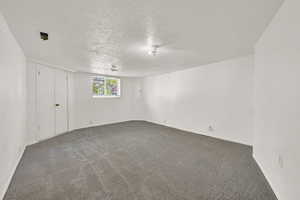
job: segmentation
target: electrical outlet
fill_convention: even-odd
[[[284,167],[284,163],[282,155],[279,155],[278,158],[278,164],[280,168],[283,168]]]
[[[214,131],[213,127],[210,125],[208,128],[208,129],[210,132]]]

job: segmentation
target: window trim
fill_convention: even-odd
[[[96,76],[92,76],[92,81],[90,82],[92,82],[91,86],[92,90],[92,98],[120,98],[121,96],[121,79],[119,77],[115,77],[102,75],[94,75]],[[103,77],[105,80],[108,79],[118,80],[118,94],[117,96],[113,95],[105,96],[95,95],[93,89],[94,79],[99,77]],[[104,81],[105,86],[104,86],[106,89],[106,81]]]

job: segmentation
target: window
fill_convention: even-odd
[[[112,77],[100,76],[98,76],[93,78],[93,82],[92,86],[93,92],[93,97],[120,97],[120,79]]]

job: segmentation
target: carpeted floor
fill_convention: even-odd
[[[252,157],[250,147],[178,130],[145,122],[135,121],[78,130],[68,133],[28,147],[17,169],[4,200],[276,200],[276,198]]]

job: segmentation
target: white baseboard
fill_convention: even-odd
[[[130,119],[128,120],[115,121],[104,123],[95,123],[82,126],[77,126],[79,127],[72,128],[72,130],[77,130],[87,128],[100,126],[109,125],[121,123],[125,122],[136,121],[144,121],[146,120],[134,119]]]
[[[14,166],[11,170],[11,171],[8,176],[4,186],[3,186],[1,190],[2,190],[0,194],[0,199],[3,199],[9,186],[12,179],[18,166],[20,161],[23,156],[25,150],[25,146],[24,146],[21,151],[17,157],[15,161]]]
[[[234,140],[230,138],[220,137],[219,137],[216,135],[209,134],[207,131],[199,130],[201,131],[197,130],[197,131],[192,129],[188,129],[175,126],[170,124],[166,124],[158,121],[145,120],[141,120],[141,121],[145,121],[151,123],[160,125],[165,126],[171,128],[177,129],[183,131],[189,132],[194,134],[198,134],[210,137],[221,140],[230,142],[244,145],[248,146],[252,146],[252,144],[246,143],[238,140]]]
[[[30,146],[40,142],[46,141],[50,139],[67,133],[70,132],[77,130],[88,128],[96,127],[99,126],[110,125],[120,123],[132,121],[143,121],[145,120],[133,119],[129,119],[131,120],[120,121],[116,121],[105,123],[97,123],[81,126],[68,128],[70,129],[66,132],[55,135],[48,138],[42,139],[44,140],[34,141],[32,142],[27,144],[27,146]]]
[[[265,169],[264,168],[262,164],[258,158],[255,154],[253,150],[253,152],[252,156],[255,161],[260,169],[261,171],[264,175],[269,185],[273,191],[278,200],[279,200],[279,195],[276,191],[274,187],[274,184],[273,186],[269,175]]]

